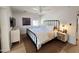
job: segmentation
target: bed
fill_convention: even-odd
[[[57,36],[55,31],[53,31],[54,26],[55,27],[59,28],[59,20],[49,20],[51,21],[47,20],[45,22],[44,20],[44,24],[47,26],[42,26],[34,27],[30,27],[27,29],[27,33],[28,35],[34,43],[36,45],[36,49],[39,50],[43,44],[45,44],[47,42],[52,40]],[[50,21],[51,23],[52,24],[49,23]],[[52,25],[52,26],[51,27],[51,25]]]

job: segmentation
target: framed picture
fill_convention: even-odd
[[[22,20],[23,26],[27,25],[31,25],[31,23],[30,18],[24,18],[23,16]]]

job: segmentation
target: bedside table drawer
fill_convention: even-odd
[[[57,32],[57,38],[62,41],[65,42],[68,40],[68,36],[67,33]]]

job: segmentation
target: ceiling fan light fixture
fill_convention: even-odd
[[[34,8],[33,9],[33,10],[38,11],[40,9]]]

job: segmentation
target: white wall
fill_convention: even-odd
[[[9,36],[10,24],[9,20],[11,15],[11,11],[9,7],[0,7],[0,15],[1,27],[1,44],[2,52],[5,52],[10,51],[10,37]]]
[[[77,17],[78,19],[78,37],[77,37],[79,40],[79,16]]]
[[[50,11],[49,9],[42,17],[42,21],[45,20],[60,20],[61,24],[60,27],[63,23],[66,27],[67,25],[67,30],[69,35],[69,39],[68,42],[72,44],[76,44],[76,27],[77,15],[76,17],[78,10],[79,12],[79,7],[75,7],[65,6],[67,7],[61,6],[63,7],[59,6],[58,7],[52,6]],[[22,26],[22,17],[31,17],[33,21],[34,20],[36,20],[34,19],[39,20],[39,16],[35,14],[28,13],[22,12],[13,12],[13,16],[15,17],[17,21],[16,22],[17,28],[18,26],[21,30],[21,33],[25,33],[26,31],[26,26]],[[69,26],[70,22],[72,24],[73,25]]]
[[[31,27],[33,25],[32,21],[35,20],[39,20],[39,18],[40,20],[39,15],[27,12],[12,12],[13,17],[17,18],[16,19],[16,25],[19,29],[20,27],[21,33],[21,34],[25,34],[26,32],[26,28],[30,26],[23,26],[22,23],[22,17],[26,17],[29,18],[27,17],[31,18]]]
[[[42,19],[45,20],[60,20],[61,24],[60,27],[63,23],[66,27],[67,25],[67,29],[69,36],[69,38],[68,42],[74,44],[76,44],[76,27],[77,15],[76,17],[77,13],[76,14],[77,10],[75,8],[77,7],[52,7],[52,10],[47,12],[43,17]],[[72,24],[73,25],[69,26],[70,22]]]
[[[0,46],[1,44],[1,20],[0,22]],[[0,48],[0,50],[1,50],[1,49]]]

